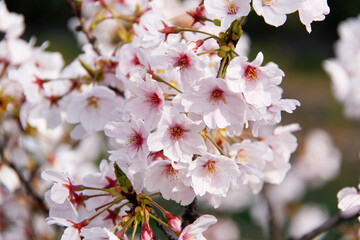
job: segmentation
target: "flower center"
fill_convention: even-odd
[[[224,95],[224,91],[221,89],[217,87],[213,90],[212,91],[210,95],[210,102],[212,102],[218,104],[222,99],[223,103],[226,103],[226,99]]]
[[[205,169],[205,174],[207,177],[208,178],[212,177],[214,180],[215,176],[219,176],[219,171],[216,165],[216,162],[212,160],[210,160],[203,166]]]
[[[98,102],[99,100],[100,99],[94,96],[90,96],[92,97],[88,97],[87,100],[87,109],[92,108],[97,109],[99,106]]]
[[[129,140],[127,144],[128,147],[132,150],[140,151],[138,150],[142,147],[144,140],[141,134],[137,132],[134,131],[134,133],[128,137]]]
[[[262,0],[262,6],[270,6],[275,3],[274,2],[273,0],[272,0]],[[274,1],[277,2],[277,0]]]
[[[181,68],[180,69],[180,70],[189,66],[190,65],[190,61],[189,57],[185,54],[181,54],[180,56],[176,58],[176,61],[174,65],[172,66],[177,67]]]
[[[170,180],[170,182],[174,181],[175,180],[179,180],[179,177],[178,170],[176,170],[173,168],[171,164],[168,164],[162,172],[161,175],[165,175],[166,178]]]
[[[225,1],[225,5],[227,13],[227,14],[231,15],[235,15],[237,13],[238,9],[238,7],[234,1],[225,0],[227,1]]]
[[[248,65],[245,70],[245,71],[244,75],[246,79],[251,80],[255,80],[257,77],[257,68],[253,66],[249,65]]]
[[[183,237],[184,240],[196,240],[197,238],[197,234],[186,233]]]
[[[171,126],[169,130],[170,132],[170,138],[175,141],[177,141],[181,139],[184,135],[184,134],[186,131],[183,127],[177,124],[176,125],[172,127]]]
[[[145,101],[146,102],[152,107],[156,107],[160,105],[162,101],[161,100],[156,92],[152,92],[154,93],[150,93],[147,97]]]
[[[136,66],[141,66],[141,64],[137,56],[136,55],[135,53],[134,57],[131,62]]]

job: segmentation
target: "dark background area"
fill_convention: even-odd
[[[338,23],[350,17],[357,17],[360,13],[360,0],[329,0],[330,13],[323,22],[312,22],[312,33],[308,34],[305,28],[301,23],[297,13],[289,15],[287,21],[283,26],[276,28],[265,23],[263,19],[252,12],[247,19],[243,29],[251,37],[251,46],[250,61],[254,58],[259,51],[264,52],[265,62],[274,61],[283,69],[286,75],[281,86],[284,88],[284,97],[297,99],[301,102],[302,106],[296,110],[294,114],[283,114],[284,120],[282,124],[297,122],[301,125],[303,130],[297,133],[300,150],[302,145],[302,137],[313,128],[321,128],[328,131],[343,154],[343,165],[339,178],[327,184],[323,189],[310,191],[305,198],[306,201],[322,203],[327,206],[331,214],[338,212],[336,195],[339,190],[346,186],[355,186],[359,183],[360,163],[359,157],[360,145],[360,128],[358,122],[344,118],[341,104],[336,101],[332,95],[330,87],[330,79],[322,68],[322,62],[326,59],[334,57],[333,45],[338,38],[337,31]],[[73,35],[67,28],[67,21],[72,15],[65,0],[7,0],[6,2],[10,11],[18,12],[25,16],[26,28],[25,39],[36,36],[38,45],[47,40],[51,43],[49,50],[62,52],[67,63],[76,57],[80,49]],[[247,226],[248,230],[241,228],[242,236],[249,239],[257,239],[252,235],[259,230]],[[234,213],[233,218],[238,220],[240,227],[248,217],[247,213]],[[339,239],[337,234],[326,236],[326,239]]]

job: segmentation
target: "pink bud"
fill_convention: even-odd
[[[181,224],[182,224],[181,220],[177,217],[172,216],[170,213],[166,212],[165,215],[165,217],[168,221],[169,228],[173,231],[179,233],[181,232]]]
[[[153,237],[153,233],[149,227],[148,224],[144,223],[142,226],[142,231],[140,236],[140,240],[151,240]]]
[[[172,219],[168,221],[169,227],[169,228],[175,232],[180,233],[181,231],[181,224],[182,224],[181,220],[177,217],[173,217]]]

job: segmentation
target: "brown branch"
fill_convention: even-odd
[[[91,33],[90,29],[86,26],[85,22],[85,18],[82,16],[81,11],[78,7],[76,7],[73,1],[74,0],[66,0],[67,3],[73,12],[74,15],[78,18],[80,25],[78,29],[79,30],[81,30],[85,35],[87,39],[92,46],[93,50],[100,56],[101,56],[101,52],[96,43],[96,37]]]
[[[183,229],[188,225],[193,223],[199,216],[198,212],[197,211],[197,199],[195,198],[193,202],[190,205],[186,206],[183,207],[182,222],[182,229]]]
[[[279,221],[277,213],[276,215],[276,210],[274,207],[274,205],[270,196],[269,189],[269,185],[265,185],[263,190],[263,194],[267,204],[267,206],[269,213],[269,231],[270,231],[269,235],[269,239],[272,240],[281,240],[282,238],[282,230]]]
[[[329,219],[321,225],[310,232],[306,234],[299,238],[291,238],[288,240],[310,240],[327,231],[331,229],[344,222],[349,221],[356,219],[359,215],[359,212],[355,212],[357,213],[347,216],[343,216],[345,215],[340,213],[340,214]]]

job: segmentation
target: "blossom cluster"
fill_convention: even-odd
[[[359,106],[360,106],[360,102],[358,98],[358,90],[360,86],[360,48],[359,44],[360,22],[360,17],[355,18],[351,18],[341,23],[338,28],[339,39],[335,45],[335,58],[324,61],[324,67],[331,78],[332,82],[332,87],[333,93],[337,100],[344,104],[345,109],[344,110],[346,116],[353,119],[359,119],[360,115]]]
[[[357,120],[359,119],[360,115],[359,107],[360,103],[357,90],[360,88],[360,47],[359,43],[360,23],[360,16],[354,18],[350,18],[340,24],[338,28],[339,39],[335,44],[335,58],[326,60],[323,65],[325,70],[331,78],[333,94],[337,100],[344,104],[344,113],[346,117]],[[360,210],[360,197],[358,190],[354,187],[345,187],[339,191],[337,195],[338,199],[338,208],[342,211],[342,215],[345,216],[358,215]]]
[[[182,221],[158,204],[152,197],[157,195],[185,206],[192,204],[196,198],[203,199],[217,209],[225,198],[246,188],[257,195],[265,184],[281,184],[291,167],[290,157],[297,147],[297,139],[292,133],[300,129],[298,123],[279,127],[282,112],[292,113],[300,104],[297,100],[281,98],[283,91],[280,85],[285,74],[274,62],[265,63],[262,51],[252,60],[248,59],[249,39],[242,29],[243,21],[252,9],[269,24],[277,27],[285,23],[288,14],[298,11],[301,21],[310,33],[312,21],[323,20],[329,12],[326,0],[253,0],[221,1],[213,0],[176,2],[135,0],[68,1],[78,16],[70,21],[70,25],[82,30],[77,36],[80,42],[84,42],[82,53],[66,67],[60,53],[46,51],[47,43],[37,48],[34,41],[27,42],[20,38],[25,28],[23,16],[8,12],[4,1],[0,1],[0,31],[6,35],[0,43],[1,112],[6,118],[3,122],[15,130],[2,129],[10,152],[2,154],[29,175],[42,171],[41,178],[54,184],[44,195],[50,209],[47,223],[66,227],[61,239],[128,239],[129,228],[133,228],[131,240],[137,233],[137,227],[141,225],[140,239],[152,239],[153,233],[148,220],[153,219],[166,227],[179,239],[203,238],[203,232],[217,221],[215,217],[205,214],[189,225],[181,227]],[[109,144],[109,160],[101,160],[99,173],[90,159],[97,160],[103,149],[101,143],[105,137]],[[13,192],[16,188],[9,179],[2,180],[8,191]],[[39,170],[28,168],[30,151]],[[307,172],[309,178],[318,177],[325,181],[330,177]],[[15,176],[11,169],[2,166],[1,171],[9,171],[6,176]],[[155,214],[155,207],[163,214],[164,221]],[[178,21],[181,16],[187,16],[186,21]]]

